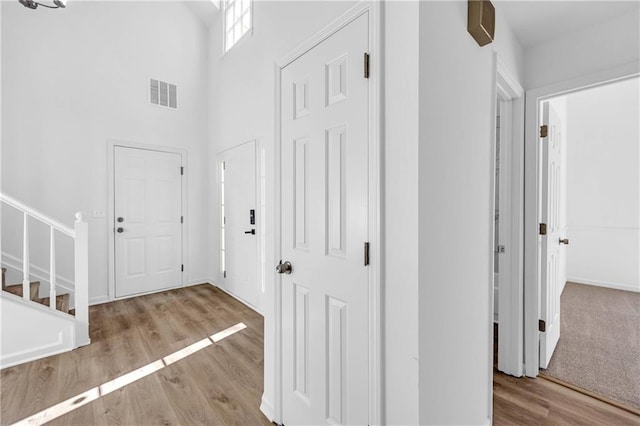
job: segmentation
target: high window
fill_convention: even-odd
[[[241,37],[251,30],[252,26],[252,0],[227,0],[224,2],[225,8],[224,12],[225,20],[225,51],[229,51]]]

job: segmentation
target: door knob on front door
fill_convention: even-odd
[[[117,232],[120,233],[121,233],[125,230],[121,227],[119,227],[118,229],[117,227]]]
[[[292,266],[291,262],[287,261],[283,263],[281,259],[280,262],[276,267],[276,272],[280,274],[291,274],[292,272]]]
[[[560,244],[563,244],[568,245],[569,243],[569,239],[565,238],[564,239],[560,238],[559,241]]]

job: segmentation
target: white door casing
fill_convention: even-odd
[[[562,182],[561,168],[562,164],[562,124],[559,116],[549,101],[542,103],[542,116],[543,124],[547,126],[547,137],[541,137],[542,149],[541,223],[546,224],[546,235],[541,235],[541,317],[545,324],[545,331],[541,332],[540,339],[540,368],[547,368],[560,337],[560,297],[564,284],[562,280],[562,269],[561,242],[567,230],[562,228],[561,212]]]
[[[256,147],[255,140],[224,151],[219,154],[221,179],[221,199],[222,207],[221,216],[222,220],[221,245],[224,251],[224,268],[221,279],[224,289],[254,308],[258,310],[260,286],[257,273],[258,267],[257,259],[256,190]],[[254,223],[250,224],[250,210],[254,210]]]
[[[287,424],[367,424],[369,416],[369,311],[369,274],[363,254],[368,235],[369,206],[368,169],[369,92],[367,79],[363,76],[363,56],[368,50],[368,13],[364,13],[282,69],[281,80],[281,252],[283,261],[290,261],[294,267],[291,275],[281,274],[282,368],[282,423]]]
[[[182,187],[181,176],[182,156],[178,153],[114,146],[114,215],[113,219],[115,271],[115,298],[124,297],[151,292],[182,285]]]

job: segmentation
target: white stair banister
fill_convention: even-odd
[[[29,227],[28,216],[27,212],[24,212],[23,219],[24,220],[23,225],[23,279],[22,283],[23,289],[23,298],[26,300],[30,300],[30,269],[29,246]]]
[[[90,343],[89,334],[88,295],[88,274],[89,270],[88,261],[88,224],[84,219],[82,212],[77,212],[75,216],[76,220],[74,225],[75,231],[74,253],[75,257],[75,297],[76,339],[76,346],[82,346]]]
[[[56,309],[56,268],[55,245],[55,228],[52,226],[50,226],[50,289],[49,293],[50,301],[50,308],[54,310]]]

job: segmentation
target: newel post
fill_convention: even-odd
[[[76,219],[74,227],[75,231],[74,253],[75,259],[75,307],[76,329],[76,346],[83,346],[90,343],[89,334],[88,301],[89,269],[88,246],[88,224],[84,219],[82,212],[77,212],[75,215]]]

